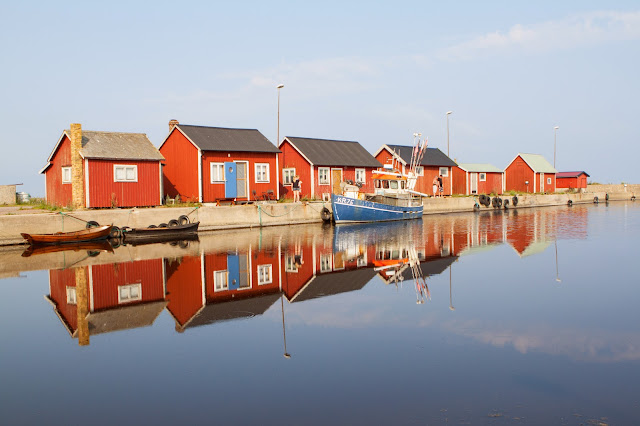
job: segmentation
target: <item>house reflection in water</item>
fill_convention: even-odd
[[[163,275],[162,259],[152,259],[132,262],[82,266],[61,270],[49,270],[49,295],[45,297],[52,305],[60,320],[73,338],[78,338],[81,346],[90,344],[90,336],[99,334],[151,325],[166,306]]]
[[[161,258],[116,263],[83,265],[68,269],[49,271],[50,293],[47,298],[69,333],[83,345],[89,344],[89,337],[97,334],[151,325],[165,307],[175,322],[175,330],[181,333],[192,327],[262,315],[282,296],[293,303],[360,290],[377,275],[386,285],[415,280],[419,304],[431,296],[425,279],[446,272],[461,256],[508,242],[521,257],[538,252],[558,238],[586,238],[589,210],[579,207],[561,209],[483,210],[475,214],[439,215],[422,220],[377,224],[287,227],[229,236],[212,236],[184,253],[164,250],[162,244],[154,248]],[[452,310],[450,285],[449,303]]]

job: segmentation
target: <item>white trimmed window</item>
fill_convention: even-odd
[[[266,265],[258,265],[258,284],[261,285],[268,284],[272,283],[272,265],[268,264]]]
[[[291,185],[293,181],[293,177],[295,176],[295,168],[288,168],[282,170],[283,176],[283,185]]]
[[[319,185],[329,185],[330,183],[330,168],[324,167],[319,167],[318,170],[318,179]]]
[[[269,183],[270,179],[269,172],[269,164],[267,163],[256,163],[255,166],[255,179],[256,183]]]
[[[551,178],[547,178],[547,183],[549,186],[552,182],[552,179]]]
[[[358,257],[357,258],[357,267],[363,267],[367,266],[367,258],[366,251],[365,251]]]
[[[211,183],[223,183],[225,180],[225,178],[224,163],[210,163],[210,169]]]
[[[126,285],[118,286],[118,303],[126,303],[141,300],[141,283],[134,284],[130,284]]]
[[[486,181],[486,173],[479,173],[479,181]]]
[[[320,257],[320,271],[321,273],[330,272],[332,269],[332,256],[329,254],[322,254]]]
[[[68,184],[72,183],[72,168],[70,167],[63,167],[61,168],[62,172],[62,183],[64,184]]]
[[[291,254],[287,254],[285,258],[285,271],[288,272],[292,272],[297,273],[298,271],[297,264],[296,266],[295,260],[295,256]]]
[[[76,289],[75,287],[67,286],[66,288],[67,304],[72,305],[76,305]]]
[[[440,167],[439,170],[439,174],[443,176],[444,177],[448,177],[448,167]]]
[[[366,170],[364,169],[355,169],[355,182],[358,183],[365,183],[366,181]]]
[[[228,290],[228,271],[226,270],[221,270],[219,271],[214,271],[214,290],[215,292]]]
[[[137,165],[114,165],[114,182],[137,182],[138,178],[137,173]]]
[[[417,176],[423,176],[424,174],[424,166],[416,166],[415,171]]]

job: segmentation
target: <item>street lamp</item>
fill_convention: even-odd
[[[554,165],[553,163],[555,169],[556,166],[556,135],[557,131],[559,128],[559,126],[555,126],[554,129]]]
[[[280,102],[280,91],[284,86],[284,84],[278,84],[277,87],[278,98],[277,115],[277,135],[276,146],[278,146],[280,142],[279,137],[279,130]]]
[[[449,153],[449,115],[452,114],[453,111],[448,111],[447,113],[446,111],[447,127],[447,156],[451,155]]]

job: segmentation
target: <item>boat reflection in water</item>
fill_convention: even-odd
[[[319,225],[266,228],[256,231],[219,232],[200,235],[200,240],[171,245],[155,244],[143,247],[120,247],[114,251],[75,258],[58,253],[44,254],[38,257],[50,256],[49,294],[46,298],[71,336],[78,339],[80,346],[89,344],[90,336],[152,325],[164,309],[172,316],[177,332],[182,333],[191,328],[261,315],[282,297],[281,307],[284,323],[284,301],[295,303],[360,290],[376,277],[385,284],[396,287],[406,284],[415,285],[417,301],[420,305],[432,297],[426,280],[449,269],[462,256],[508,242],[521,257],[538,253],[558,238],[582,238],[586,237],[587,211],[575,207],[569,211],[558,209],[537,209],[502,212],[484,211],[477,214],[441,215],[422,220],[369,224],[353,224],[333,226]],[[451,280],[448,306],[453,310]],[[571,214],[571,222],[561,216]]]

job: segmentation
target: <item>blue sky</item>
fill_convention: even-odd
[[[638,113],[640,45],[640,4],[630,1],[453,2],[368,2],[329,1],[307,4],[300,2],[126,2],[4,2],[0,35],[3,66],[0,70],[0,114],[6,126],[1,139],[0,184],[24,183],[20,190],[44,196],[44,177],[38,174],[64,128],[77,121],[87,130],[145,132],[157,147],[167,134],[169,120],[175,118],[182,123],[227,127],[256,128],[276,144],[277,83],[286,84],[281,93],[280,135],[357,140],[373,154],[383,143],[412,144],[414,131],[429,137],[429,146],[447,149],[445,112],[450,110],[450,156],[461,162],[489,162],[503,169],[519,152],[540,153],[553,162],[554,128],[557,124],[557,167],[560,171],[587,170],[594,182],[640,182]]]

